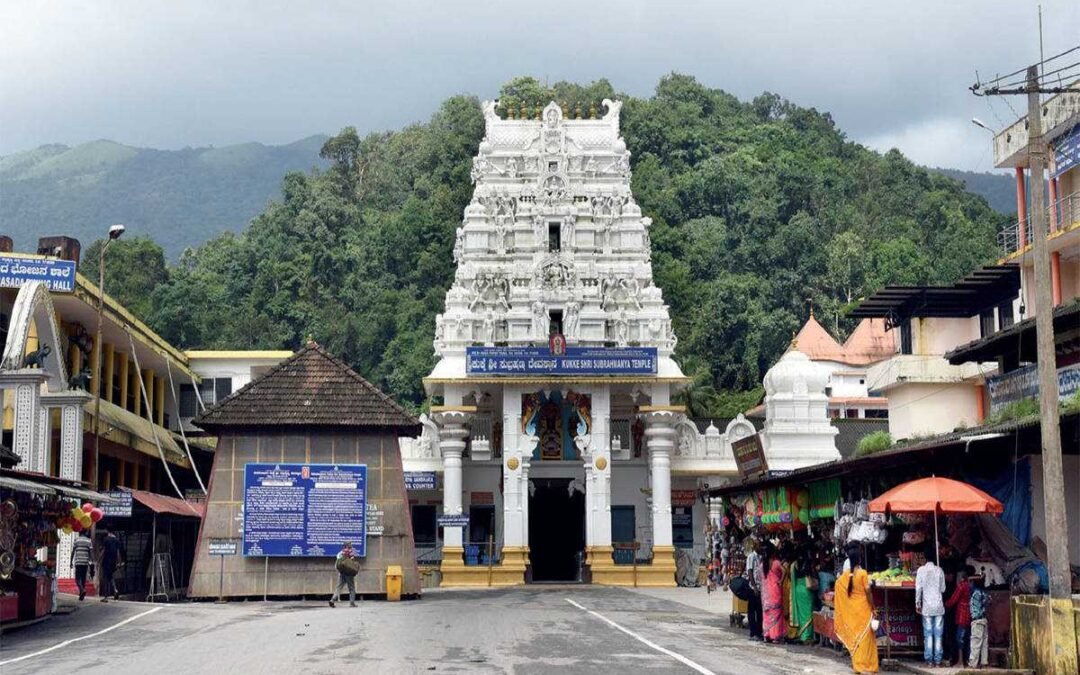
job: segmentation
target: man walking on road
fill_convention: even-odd
[[[355,598],[355,576],[359,570],[359,563],[351,542],[347,541],[343,545],[342,550],[337,554],[335,566],[339,574],[339,580],[335,591],[329,603],[330,607],[335,607],[343,588],[347,586],[349,591],[350,607],[356,607]]]
[[[72,546],[71,560],[74,570],[76,583],[79,590],[79,601],[84,600],[86,593],[86,583],[89,570],[93,560],[93,545],[88,531],[83,530],[75,540]]]
[[[117,536],[112,532],[106,530],[102,545],[102,549],[100,569],[100,579],[101,587],[99,593],[102,602],[107,602],[110,594],[119,601],[119,593],[115,581],[115,574],[118,567],[125,564],[121,553],[122,545]]]

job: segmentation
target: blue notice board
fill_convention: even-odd
[[[357,556],[366,556],[367,466],[361,465],[247,463],[245,469],[243,553],[247,556],[332,557],[337,555],[345,541],[351,541]]]
[[[580,347],[567,347],[565,355],[553,355],[548,347],[466,347],[466,371],[469,375],[657,375],[657,349],[652,347],[606,348]]]
[[[0,254],[0,288],[20,288],[25,282],[42,281],[51,292],[73,293],[75,289],[77,264],[73,261],[39,258],[29,258],[13,255]]]

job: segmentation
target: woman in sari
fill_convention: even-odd
[[[790,639],[805,643],[810,642],[813,636],[812,619],[814,600],[814,594],[818,584],[808,552],[804,553],[791,562],[791,573],[789,623],[788,635]]]
[[[764,570],[765,576],[762,589],[763,623],[765,641],[776,643],[780,642],[784,639],[787,629],[784,612],[783,591],[783,568],[777,552],[775,548],[769,547],[765,555],[764,562]]]
[[[851,569],[843,573],[835,585],[835,630],[837,637],[851,654],[853,670],[858,673],[877,673],[879,668],[876,636],[871,624],[874,613],[869,577],[862,566],[861,553],[857,551],[850,555]]]

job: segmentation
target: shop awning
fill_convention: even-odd
[[[177,498],[141,490],[132,489],[130,492],[134,500],[145,506],[155,513],[176,515],[188,517],[203,518],[205,511],[205,504],[191,502]]]
[[[180,466],[188,467],[189,463],[184,451],[170,432],[153,424],[148,420],[107,401],[101,401],[101,436],[114,442],[129,446],[153,457],[158,458],[158,451],[154,439],[156,434],[167,460]],[[92,414],[94,406],[88,403],[84,409]],[[88,431],[92,430],[92,424],[87,426]]]
[[[0,476],[0,487],[16,491],[26,492],[49,495],[57,494],[74,498],[87,500],[97,503],[110,503],[114,501],[111,497],[92,490],[60,482],[60,479],[13,471],[4,471]]]

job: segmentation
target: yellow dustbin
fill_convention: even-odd
[[[403,575],[401,566],[397,565],[389,565],[386,571],[386,597],[388,601],[400,601],[401,597],[403,580]]]

